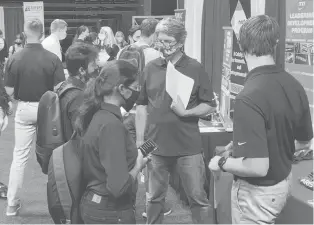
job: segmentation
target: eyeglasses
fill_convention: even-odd
[[[175,46],[177,43],[176,41],[164,40],[157,40],[156,44],[159,45],[163,45],[165,47],[169,47],[167,48]]]

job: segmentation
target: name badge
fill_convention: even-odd
[[[101,202],[102,197],[96,194],[94,194],[92,200],[94,202],[98,204]]]

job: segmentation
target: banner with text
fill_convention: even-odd
[[[44,26],[44,5],[42,1],[37,1],[39,2],[23,2],[23,9],[24,17],[24,21],[26,21],[34,19],[38,19],[42,22],[43,26],[43,32],[45,31]]]
[[[309,100],[311,108],[312,116],[313,116],[313,79],[313,63],[314,65],[313,54],[314,50],[313,43],[313,0],[290,0],[286,2],[286,37],[285,60],[285,67],[286,71],[293,75],[304,87],[307,93]]]

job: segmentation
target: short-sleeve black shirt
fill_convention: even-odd
[[[38,102],[44,93],[49,90],[52,91],[55,85],[65,80],[65,77],[63,68],[62,63],[56,55],[44,49],[41,44],[27,44],[24,49],[14,54],[9,60],[6,69],[6,75],[7,79],[6,86],[14,88],[14,95],[15,99],[27,102]]]
[[[148,118],[147,119],[147,137],[155,141],[159,146],[158,150],[153,153],[157,155],[168,156],[175,156],[194,155],[202,152],[202,146],[201,137],[198,125],[199,117],[180,117],[175,114],[170,107],[172,103],[172,99],[166,91],[166,77],[167,63],[162,57],[149,62],[144,69],[144,74],[141,83],[141,92],[136,105],[147,105]],[[197,106],[201,103],[207,103],[215,108],[215,105],[213,91],[207,74],[200,63],[184,54],[181,58],[175,65],[175,67],[178,71],[194,80],[194,84],[187,108],[188,110]]]
[[[294,140],[305,141],[310,141],[313,136],[313,132],[309,104],[307,96],[303,87],[293,76],[274,65],[257,67],[249,72],[243,89],[237,96],[235,101],[234,118],[234,157],[259,158],[269,158],[269,170],[266,176],[261,178],[243,178],[249,182],[257,185],[266,186],[274,185],[287,177],[291,171],[293,156],[295,152]]]

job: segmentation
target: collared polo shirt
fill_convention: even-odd
[[[304,89],[300,83],[290,74],[275,65],[268,65],[255,68],[248,73],[243,90],[237,96],[235,101],[234,116],[234,131],[233,135],[234,147],[233,157],[260,158],[269,158],[269,171],[265,177],[253,178],[242,178],[255,185],[266,186],[274,185],[287,177],[291,171],[293,156],[295,152],[294,140],[303,141],[309,141],[313,138],[313,134],[311,118],[308,99]]]
[[[135,165],[138,153],[136,145],[134,141],[122,122],[122,116],[119,107],[110,104],[102,103],[101,107],[93,117],[81,141],[83,154],[84,154],[83,167],[84,178],[87,182],[87,189],[92,190],[96,193],[102,196],[114,197],[115,201],[129,203],[134,197],[136,193],[136,189],[134,189],[135,182],[133,178],[129,173]]]
[[[50,52],[44,49],[41,44],[27,44],[22,50],[14,54],[9,60],[7,64],[6,71],[5,70],[7,79],[6,86],[14,88],[14,95],[15,99],[27,102],[38,102],[44,93],[49,90],[52,91],[54,90],[54,86],[61,82],[65,80],[65,77],[62,64],[58,57]]]
[[[170,107],[172,103],[172,99],[166,91],[166,78],[167,62],[161,58],[157,58],[149,63],[145,68],[143,78],[141,82],[141,92],[136,105],[147,105],[148,118],[147,119],[147,137],[155,141],[159,146],[158,150],[154,152],[154,154],[164,156],[185,156],[198,154],[202,152],[202,148],[201,137],[198,125],[199,117],[180,117],[174,113]],[[195,107],[202,103],[207,103],[213,107],[217,106],[215,104],[214,97],[209,77],[200,63],[184,54],[176,64],[175,67],[178,71],[194,80],[194,84],[189,102],[187,108],[190,109]]]

